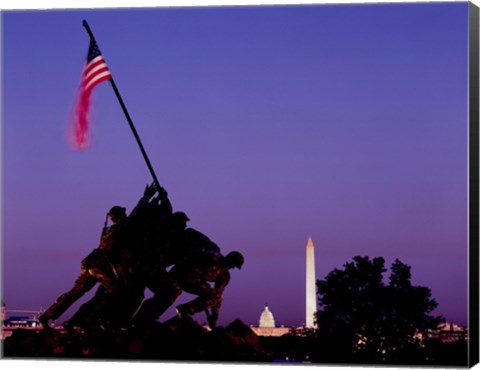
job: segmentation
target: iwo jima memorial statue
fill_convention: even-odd
[[[71,290],[61,295],[38,319],[46,329],[51,320],[56,320],[75,302],[99,283],[99,287],[91,300],[83,304],[72,318],[62,324],[67,330],[123,327],[127,325],[145,326],[159,318],[175,301],[182,291],[198,296],[194,300],[178,306],[176,310],[180,316],[191,315],[205,310],[210,329],[216,326],[222,300],[222,293],[230,278],[229,269],[242,267],[244,260],[240,252],[231,252],[223,257],[219,247],[203,234],[187,226],[188,216],[183,212],[174,212],[166,190],[160,184],[102,55],[88,23],[84,19],[83,24],[90,37],[90,43],[80,88],[78,113],[76,117],[76,142],[80,146],[86,141],[87,107],[80,104],[88,102],[92,89],[99,83],[109,80],[124,112],[153,178],[153,183],[145,188],[143,196],[128,216],[125,208],[117,205],[109,209],[101,235],[100,243],[81,263],[81,272]],[[154,295],[144,301],[144,292],[148,288]],[[113,224],[108,227],[108,220]]]
[[[147,185],[139,202],[128,215],[125,207],[115,205],[108,211],[99,245],[81,261],[81,272],[69,291],[59,296],[53,304],[38,317],[43,329],[35,340],[22,338],[16,333],[5,341],[5,356],[35,356],[86,356],[90,353],[108,357],[128,357],[132,353],[140,358],[194,359],[257,359],[260,352],[258,339],[238,318],[226,328],[219,328],[224,336],[230,329],[230,335],[237,338],[229,343],[238,346],[240,336],[256,349],[250,351],[254,356],[236,356],[231,347],[226,358],[215,356],[208,349],[196,350],[199,342],[208,342],[199,329],[209,332],[190,317],[195,313],[205,312],[210,332],[215,332],[222,302],[223,292],[230,279],[230,269],[243,267],[244,259],[242,254],[236,251],[223,255],[218,246],[203,234],[187,226],[188,216],[183,212],[174,212],[166,190],[161,187],[125,106],[87,22],[82,22],[90,37],[87,63],[82,76],[79,98],[80,109],[76,118],[77,139],[80,146],[85,140],[88,102],[93,87],[103,81],[109,80],[123,110],[153,178],[153,184]],[[186,350],[176,351],[173,342],[185,340],[166,335],[154,338],[163,342],[164,351],[145,351],[145,342],[142,349],[132,350],[132,344],[118,345],[118,336],[134,333],[144,337],[160,324],[158,318],[174,304],[182,291],[197,296],[192,300],[176,307],[177,315],[162,324],[171,323],[163,327],[163,334],[189,322],[188,337],[198,341],[190,347],[190,356]],[[91,299],[81,305],[74,315],[63,323],[63,335],[69,336],[69,340],[59,338],[51,323],[59,318],[77,301],[97,285],[97,290]],[[92,335],[103,335],[103,339],[117,343],[117,349],[100,351],[92,347],[105,345],[105,340],[92,344]],[[59,345],[54,342],[62,341],[71,344],[75,335],[77,343],[83,343],[81,349],[66,351],[66,344]],[[145,300],[145,289],[150,290],[153,295]]]
[[[112,207],[106,216],[113,223],[109,228],[106,221],[102,232],[100,245],[89,254],[81,263],[81,272],[72,289],[60,296],[38,319],[48,329],[50,320],[56,320],[75,302],[99,283],[97,290],[93,298],[81,306],[72,318],[63,323],[63,327],[68,330],[113,330],[130,326],[144,327],[153,324],[173,303],[183,290],[198,297],[175,308],[180,316],[192,315],[199,312],[205,311],[210,329],[215,328],[220,310],[223,291],[230,279],[229,269],[242,267],[244,260],[242,255],[235,251],[223,256],[219,247],[203,234],[187,226],[188,218],[184,212],[173,212],[166,190],[154,184],[146,187],[142,198],[127,217],[125,208],[118,206]],[[147,287],[154,295],[145,301],[144,292]]]

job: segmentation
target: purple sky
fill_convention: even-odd
[[[175,209],[187,212],[191,226],[210,236],[224,251],[239,250],[247,257],[243,270],[233,270],[219,323],[226,324],[238,317],[248,324],[256,324],[267,301],[278,325],[299,325],[305,322],[305,248],[309,234],[315,244],[317,279],[357,255],[384,256],[388,267],[396,258],[412,266],[413,284],[429,286],[440,307],[434,312],[460,324],[467,325],[467,273],[468,3],[439,3],[435,4],[341,5],[274,7],[61,11],[6,11],[3,15],[3,144],[2,290],[7,309],[46,309],[56,297],[70,288],[79,271],[80,261],[97,245],[106,211],[116,203],[132,209],[151,177],[109,83],[104,83],[94,90],[93,146],[85,152],[72,151],[67,138],[68,124],[89,39],[80,22],[86,18],[93,30],[162,185],[167,189]],[[73,309],[59,320],[68,319]]]

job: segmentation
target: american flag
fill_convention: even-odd
[[[91,40],[88,51],[86,63],[82,74],[76,103],[74,111],[73,125],[73,144],[75,148],[82,149],[87,147],[89,139],[89,122],[90,100],[92,91],[94,87],[104,81],[111,79],[111,74],[102,56],[98,46],[94,40]]]

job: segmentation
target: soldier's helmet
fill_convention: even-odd
[[[120,217],[126,215],[126,208],[118,206],[113,206],[108,213],[109,216]]]
[[[244,262],[244,258],[242,254],[236,251],[234,251],[229,253],[225,256],[226,264],[229,268],[235,268],[241,269],[242,266]]]
[[[187,215],[183,212],[179,211],[172,214],[173,219],[176,221],[181,221],[185,222],[190,221],[190,220]]]

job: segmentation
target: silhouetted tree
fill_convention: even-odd
[[[353,262],[346,263],[343,270],[335,269],[323,280],[317,280],[319,307],[316,318],[319,329],[318,333],[322,346],[319,352],[319,360],[324,361],[379,363],[411,363],[417,360],[429,329],[435,329],[443,319],[429,315],[438,305],[432,298],[430,288],[411,285],[411,267],[397,260],[391,265],[391,273],[388,285],[384,283],[383,273],[387,271],[384,267],[385,261],[380,257],[371,259],[358,256],[353,258]]]

